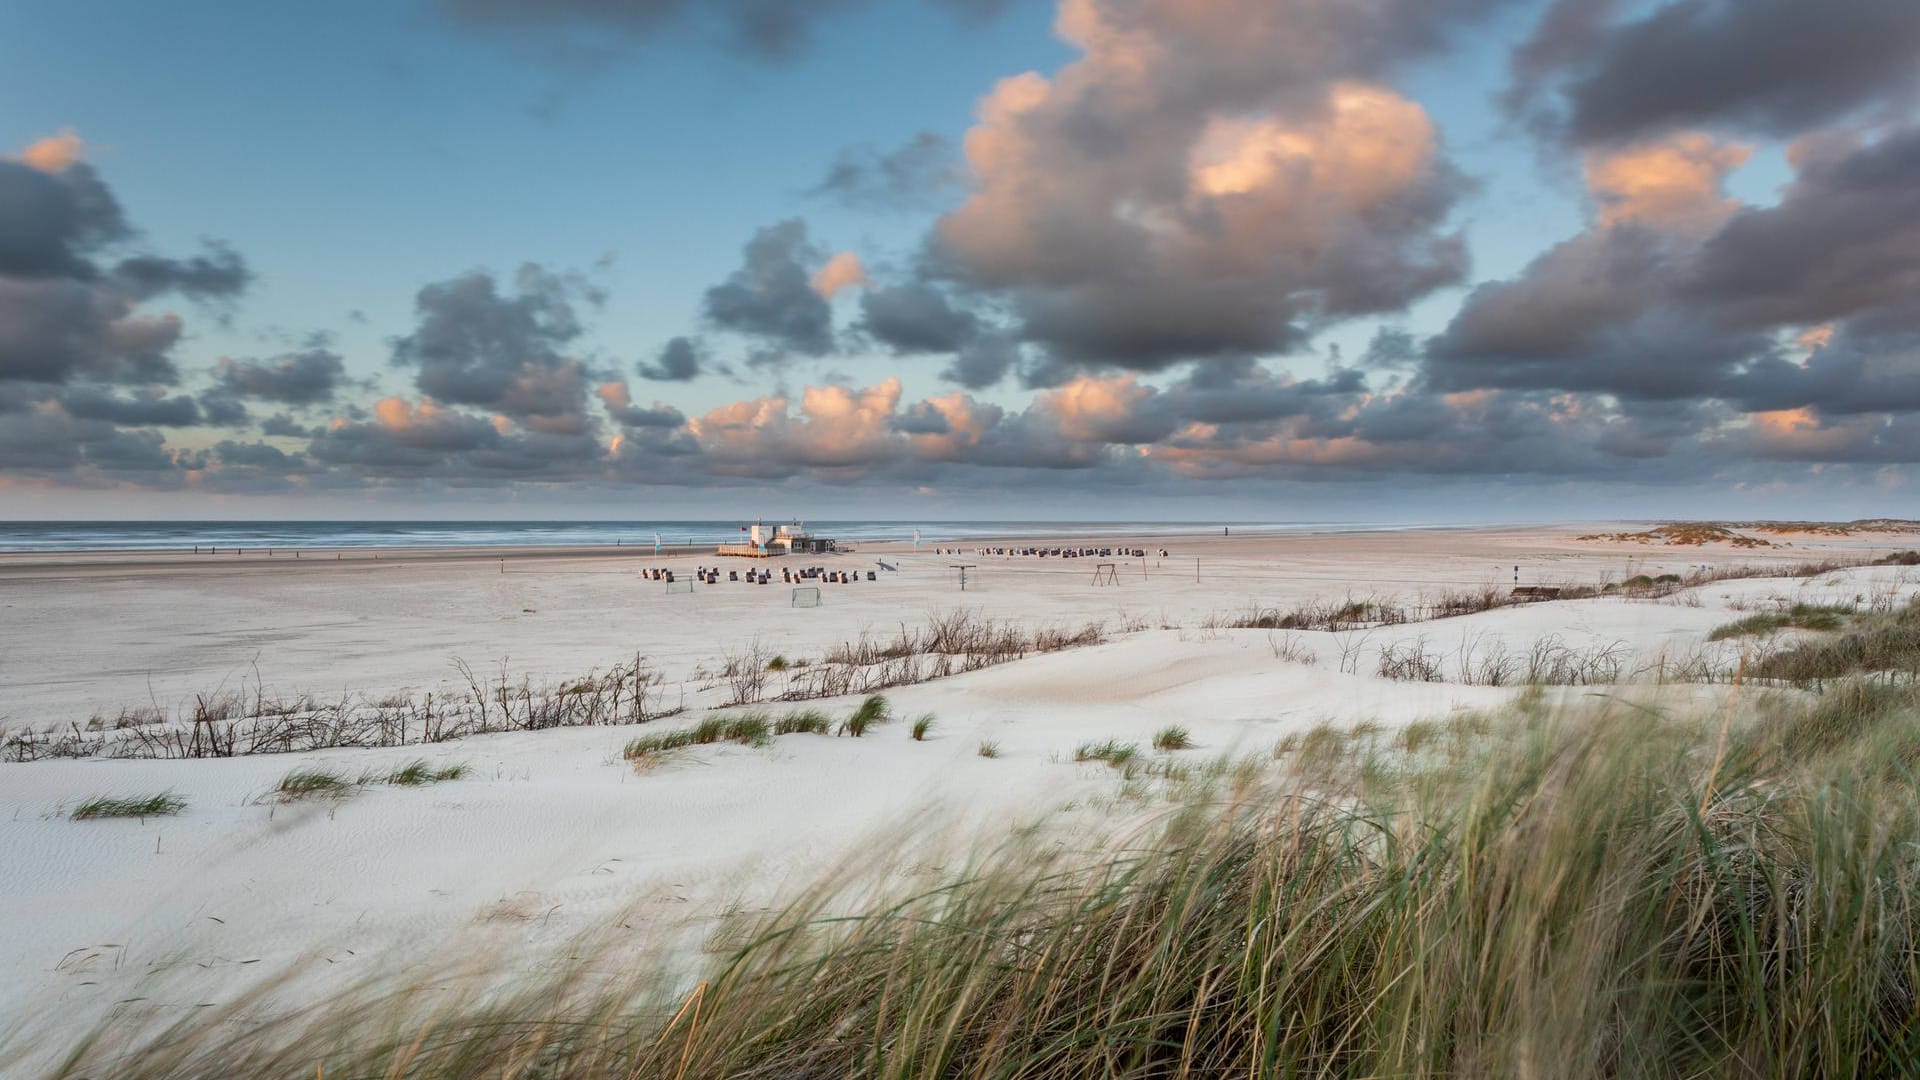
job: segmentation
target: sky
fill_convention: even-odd
[[[349,0],[320,9],[214,0],[186,4],[21,0],[0,7],[0,518],[645,518],[776,515],[943,519],[1499,521],[1702,516],[1788,518],[1911,515],[1920,450],[1920,7],[1909,0],[497,0]]]

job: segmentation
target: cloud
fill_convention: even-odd
[[[325,349],[311,349],[264,360],[222,358],[215,366],[216,387],[225,394],[298,406],[312,405],[332,401],[337,389],[347,381],[344,361],[339,355]]]
[[[958,149],[945,137],[933,132],[920,132],[907,142],[889,151],[879,151],[867,145],[840,150],[825,176],[808,193],[833,200],[852,209],[870,211],[906,211],[930,209],[961,186],[965,175]]]
[[[1561,0],[1515,59],[1516,85],[1506,100],[1580,143],[1631,141],[1681,128],[1715,128],[1782,137],[1905,99],[1920,88],[1920,8],[1907,0],[1672,0],[1623,20],[1616,18],[1617,3]]]
[[[19,160],[41,172],[58,174],[84,159],[85,143],[76,132],[68,128],[55,135],[40,139],[26,147],[19,156]]]
[[[213,243],[206,254],[182,260],[149,255],[137,256],[122,261],[114,267],[113,274],[136,299],[146,299],[166,293],[177,293],[195,299],[212,299],[232,297],[241,293],[252,283],[253,275],[243,259],[235,252],[223,245]]]
[[[481,270],[423,287],[416,296],[417,327],[394,343],[393,364],[416,369],[415,385],[423,395],[438,402],[481,407],[495,411],[531,429],[550,434],[583,435],[592,429],[585,405],[595,374],[583,361],[564,354],[583,333],[576,306],[581,301],[597,304],[602,298],[581,281],[528,263],[515,274],[513,293],[502,292],[492,275]]]
[[[1004,334],[994,333],[977,336],[960,348],[949,365],[941,371],[940,377],[970,389],[983,389],[997,384],[1020,363],[1021,355],[1019,344]]]
[[[153,390],[124,397],[96,388],[75,388],[57,398],[63,411],[77,419],[109,421],[122,426],[192,426],[201,423],[203,413],[194,398],[184,395],[168,397],[162,392]]]
[[[142,303],[166,291],[194,298],[230,298],[246,288],[252,276],[240,256],[216,242],[204,256],[179,261],[148,253],[135,253],[107,270],[102,261],[131,244],[135,234],[114,194],[82,155],[83,143],[71,132],[33,145],[16,159],[0,159],[0,379],[62,385],[74,379],[140,385],[177,382],[179,372],[171,353],[183,334],[183,321],[174,313],[152,314],[139,310]]]
[[[861,298],[862,319],[858,329],[900,354],[954,353],[971,341],[979,329],[979,320],[969,312],[955,307],[943,291],[925,282],[909,282],[903,284],[869,289]]]
[[[1710,400],[1778,414],[1809,407],[1840,415],[1920,407],[1920,196],[1910,179],[1920,168],[1920,129],[1892,132],[1873,142],[1828,138],[1795,153],[1799,173],[1775,206],[1744,208],[1724,198],[1718,182],[1738,155],[1686,134],[1638,145],[1589,170],[1601,211],[1593,227],[1538,256],[1515,280],[1479,286],[1428,350],[1425,374],[1436,389],[1530,388],[1604,392],[1642,400]],[[1622,175],[1658,177],[1658,183],[1623,183]]]
[[[703,373],[704,356],[697,341],[684,337],[676,337],[669,340],[661,350],[655,362],[638,362],[636,369],[641,378],[651,381],[676,382],[687,382],[699,377]]]
[[[831,309],[826,299],[814,288],[809,266],[825,262],[820,252],[809,243],[805,222],[795,219],[758,229],[743,250],[743,263],[726,281],[707,290],[703,301],[707,318],[719,328],[752,337],[771,348],[822,357],[835,349]]]
[[[595,390],[610,417],[625,428],[674,429],[684,425],[685,417],[677,408],[656,402],[652,408],[638,408],[633,405],[628,387],[624,382],[616,381],[603,384]]]
[[[117,200],[88,163],[72,161],[55,173],[18,161],[0,160],[0,275],[35,278],[65,278],[90,282],[100,274],[91,257],[101,249],[127,238],[132,234]]]
[[[1655,140],[1589,153],[1585,165],[1587,184],[1599,205],[1602,225],[1612,226],[1632,222],[1670,230],[1709,229],[1721,223],[1738,208],[1738,203],[1724,194],[1726,177],[1750,158],[1751,148],[1723,143],[1702,132],[1674,132]]]
[[[846,289],[868,285],[869,281],[863,264],[854,252],[844,251],[835,254],[815,272],[811,280],[812,287],[824,298],[830,300]]]
[[[1297,348],[1313,330],[1345,318],[1400,309],[1466,274],[1466,248],[1446,221],[1465,183],[1447,160],[1425,110],[1377,80],[1402,61],[1437,46],[1453,23],[1491,11],[1494,2],[1271,3],[1259,0],[1199,4],[1170,0],[1071,0],[1062,5],[1057,28],[1082,55],[1050,78],[1032,72],[1004,79],[982,100],[965,144],[973,192],[936,226],[928,271],[1010,308],[1022,339],[1047,347],[1059,362],[1154,371],[1185,360],[1267,354]]]
[[[263,435],[278,437],[309,438],[317,434],[317,430],[302,424],[285,413],[272,416],[261,423],[261,431]]]
[[[1920,126],[1892,133],[1873,143],[1837,142],[1804,151],[1797,177],[1777,206],[1747,209],[1734,216],[1703,247],[1699,266],[1686,285],[1687,300],[1714,305],[1737,325],[1817,324],[1869,313],[1889,324],[1920,330],[1920,182]]]
[[[572,65],[608,63],[634,48],[658,41],[688,39],[712,43],[742,57],[760,62],[789,63],[803,54],[822,23],[869,5],[870,0],[513,0],[438,0],[437,7],[455,26],[503,38],[546,60]],[[967,26],[987,23],[1004,11],[1014,0],[931,0],[933,6],[949,11]]]
[[[523,41],[529,35],[555,59],[608,61],[625,48],[677,34],[712,40],[741,55],[760,60],[789,61],[803,50],[816,22],[860,5],[865,0],[813,0],[797,4],[784,0],[439,0],[439,7],[458,25]]]

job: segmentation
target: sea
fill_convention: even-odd
[[[743,528],[738,520],[724,521],[166,521],[0,521],[0,553],[190,550],[196,546],[291,549],[418,548],[580,546],[703,546],[740,541]],[[914,541],[940,543],[992,537],[1041,536],[1066,540],[1126,535],[1220,535],[1226,528],[1241,533],[1288,532],[1396,528],[1337,522],[1255,523],[1189,522],[919,521],[842,520],[806,522],[809,532],[847,542]]]

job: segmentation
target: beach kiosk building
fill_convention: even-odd
[[[807,531],[802,523],[795,521],[790,523],[773,526],[756,523],[741,530],[749,534],[745,543],[719,545],[716,551],[718,555],[754,558],[768,558],[782,555],[831,553],[839,550],[836,541],[831,538],[815,536]]]

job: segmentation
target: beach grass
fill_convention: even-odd
[[[934,726],[936,721],[934,714],[925,712],[915,719],[911,728],[911,738],[915,741],[924,741]]]
[[[1165,752],[1191,749],[1195,744],[1190,733],[1185,727],[1178,725],[1170,725],[1156,732],[1151,743],[1156,750]]]
[[[1075,762],[1103,762],[1115,768],[1124,768],[1138,756],[1138,745],[1133,743],[1123,743],[1114,739],[1108,739],[1101,742],[1088,742],[1080,744],[1075,750],[1074,757]]]
[[[169,816],[179,814],[187,805],[184,799],[171,793],[126,797],[110,796],[98,796],[82,801],[69,815],[74,821],[126,818],[142,819],[154,816]]]
[[[1850,606],[1797,603],[1782,611],[1756,613],[1716,628],[1709,633],[1707,641],[1718,641],[1750,636],[1762,636],[1787,628],[1821,631],[1838,630],[1856,611]]]
[[[709,716],[692,727],[640,736],[629,741],[622,750],[626,760],[635,761],[656,758],[669,752],[693,746],[730,742],[752,747],[761,747],[769,744],[775,733],[774,723],[763,713],[755,712],[742,714]]]
[[[827,735],[831,733],[832,721],[824,712],[817,710],[800,710],[787,713],[774,723],[773,734],[777,736],[801,733]]]
[[[346,997],[272,1025],[233,1025],[226,1010],[187,1016],[159,1038],[127,1043],[110,1026],[85,1038],[55,1077],[380,1076],[399,1078],[974,1077],[1108,1078],[1377,1076],[1764,1077],[1911,1075],[1920,1059],[1920,795],[1910,765],[1920,758],[1920,699],[1912,688],[1852,680],[1843,694],[1747,693],[1698,716],[1617,700],[1562,713],[1533,701],[1497,716],[1434,725],[1421,740],[1429,752],[1382,763],[1366,739],[1346,738],[1318,773],[1235,770],[1237,793],[1210,787],[1094,858],[1039,840],[1005,845],[959,868],[942,884],[877,893],[835,878],[755,926],[702,972],[609,980],[581,964],[465,996],[393,994],[384,1010]]]
[[[890,705],[885,695],[874,694],[866,697],[850,716],[840,724],[839,733],[844,736],[862,737],[870,727],[891,720]]]
[[[464,764],[454,764],[438,767],[431,766],[425,760],[416,760],[389,772],[380,780],[386,784],[400,786],[418,786],[461,779],[469,774],[471,768]]]
[[[293,770],[285,775],[275,787],[273,795],[281,801],[294,801],[311,798],[345,798],[356,790],[356,784],[341,773],[316,767]]]
[[[982,758],[997,759],[1002,755],[1000,745],[997,741],[989,740],[982,740],[977,746],[977,755]]]

